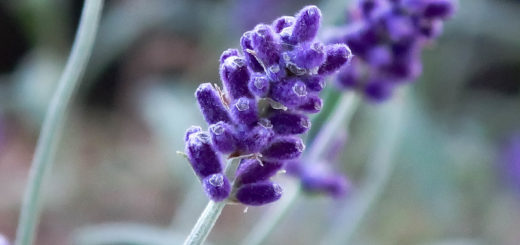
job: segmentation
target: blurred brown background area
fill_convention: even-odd
[[[105,223],[138,223],[175,231],[183,235],[189,230],[206,201],[187,163],[174,152],[183,149],[183,132],[191,124],[204,125],[193,98],[193,90],[202,82],[218,82],[218,57],[223,50],[238,46],[240,35],[259,22],[269,22],[277,16],[292,14],[309,2],[330,7],[322,9],[325,16],[334,10],[334,24],[341,24],[347,6],[354,1],[191,0],[108,0],[106,4],[94,52],[68,118],[50,180],[45,187],[45,201],[37,240],[40,245],[73,244],[83,227]],[[503,180],[504,167],[497,163],[501,150],[511,135],[520,129],[520,0],[460,0],[458,15],[446,24],[443,36],[423,53],[423,75],[412,87],[413,115],[398,156],[399,165],[382,200],[373,211],[359,234],[359,244],[428,244],[432,241],[471,237],[471,244],[518,244],[520,237],[516,230],[520,225],[520,192]],[[0,233],[14,239],[20,204],[41,122],[70,49],[83,1],[50,0],[46,1],[5,1],[0,4],[0,147]],[[270,240],[270,244],[315,244],[341,204],[325,199],[308,198],[281,225]],[[210,239],[217,244],[236,244],[266,208],[252,208],[244,215],[242,206],[233,206],[225,211]],[[354,181],[362,176],[362,167],[375,139],[366,139],[362,120],[370,120],[374,105],[367,105],[354,127],[344,158],[344,170]],[[295,237],[287,234],[306,234]]]

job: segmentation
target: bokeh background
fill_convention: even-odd
[[[193,91],[200,82],[218,82],[218,58],[223,49],[238,47],[239,35],[260,22],[271,22],[276,16],[292,14],[309,2],[322,8],[326,27],[344,23],[347,8],[354,1],[344,0],[304,1],[288,0],[107,0],[93,54],[69,114],[54,167],[44,189],[45,202],[36,243],[41,245],[94,244],[116,237],[123,240],[105,244],[180,244],[206,203],[206,199],[186,161],[175,152],[183,149],[183,132],[189,125],[205,125],[193,98]],[[460,0],[458,14],[445,25],[445,33],[423,53],[423,75],[406,90],[406,111],[394,159],[396,167],[381,197],[368,213],[355,234],[354,244],[493,244],[520,245],[520,0]],[[41,123],[70,49],[83,1],[49,0],[0,1],[0,232],[11,241],[14,237],[22,196]],[[302,198],[268,240],[266,244],[318,244],[333,224],[338,213],[348,201],[312,196]],[[355,115],[339,168],[350,177],[354,188],[358,188],[365,173],[365,165],[378,141],[379,131],[374,129],[375,121],[383,121],[384,105],[364,103]],[[212,244],[238,244],[261,216],[269,212],[269,206],[245,210],[242,205],[227,207],[209,239]]]

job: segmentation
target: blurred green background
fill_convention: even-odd
[[[344,23],[345,10],[353,1],[241,0],[107,0],[93,54],[64,130],[55,165],[45,189],[45,201],[37,241],[41,245],[77,244],[96,244],[108,237],[132,237],[136,242],[116,242],[108,244],[180,244],[206,203],[206,199],[186,161],[175,152],[183,149],[183,131],[190,125],[205,125],[193,98],[193,91],[200,82],[218,82],[218,56],[228,47],[237,47],[241,34],[260,22],[269,22],[279,15],[290,15],[310,2],[322,8],[325,21],[323,28]],[[372,207],[355,236],[355,244],[493,244],[520,245],[520,185],[510,178],[512,169],[500,159],[510,139],[520,128],[520,0],[460,0],[457,15],[445,24],[444,34],[426,49],[423,56],[423,75],[407,89],[406,112],[395,158],[396,168],[381,199]],[[13,240],[24,187],[42,120],[70,49],[83,1],[48,0],[0,1],[0,233]],[[318,244],[346,201],[317,197],[305,197],[268,239],[268,244]],[[351,126],[346,150],[342,154],[341,169],[351,178],[355,189],[363,178],[365,165],[379,139],[373,122],[385,120],[381,113],[385,106],[366,103],[359,109]],[[214,244],[237,244],[270,207],[250,208],[236,205],[226,208],[209,239]]]

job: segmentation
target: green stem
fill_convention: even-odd
[[[34,236],[39,218],[41,193],[43,181],[53,162],[56,150],[56,145],[59,138],[61,126],[63,124],[67,108],[85,68],[91,53],[99,23],[103,2],[102,0],[86,0],[78,29],[71,53],[63,73],[58,83],[57,89],[51,101],[43,123],[40,136],[38,140],[34,157],[32,162],[21,210],[15,244],[18,245],[29,245],[33,244]]]
[[[209,201],[209,202],[200,216],[188,237],[187,237],[183,245],[198,245],[203,244],[206,239],[214,226],[217,220],[226,204],[225,200],[220,202]]]
[[[227,202],[225,200],[220,202],[215,202],[210,200],[201,214],[195,225],[192,229],[189,235],[184,242],[184,245],[199,245],[204,243],[215,224]],[[230,178],[233,176],[236,169],[235,163],[239,163],[239,159],[235,158],[229,159],[224,172],[227,177]]]
[[[320,244],[334,245],[345,244],[349,244],[367,213],[382,194],[394,168],[396,162],[392,160],[396,152],[400,135],[404,120],[403,109],[405,103],[402,98],[394,98],[389,104],[380,109],[378,124],[379,140],[376,146],[373,154],[367,166],[367,173],[359,191],[354,193],[349,201],[343,205],[343,209],[339,213],[335,222]]]
[[[352,92],[350,93],[343,93],[339,99],[339,103],[334,109],[331,114],[331,118],[325,125],[313,141],[312,145],[308,151],[305,162],[312,162],[318,160],[325,151],[331,140],[339,128],[347,126],[351,119],[359,104],[360,97]],[[242,244],[255,245],[265,244],[267,238],[283,217],[285,217],[300,195],[301,189],[298,187],[291,191],[286,191],[286,193],[280,202],[270,210],[262,218],[251,231],[242,242]]]

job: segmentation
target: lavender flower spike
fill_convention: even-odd
[[[352,15],[352,23],[345,27],[346,32],[331,38],[330,43],[343,42],[353,49],[355,65],[343,68],[336,81],[340,88],[357,90],[363,93],[369,99],[376,102],[380,102],[389,98],[397,84],[413,80],[419,76],[421,72],[420,52],[425,45],[440,34],[443,20],[449,18],[455,11],[455,4],[453,0],[360,0],[352,13],[361,13]],[[325,72],[326,65],[319,68],[321,72]]]
[[[349,48],[344,44],[325,45],[315,39],[320,26],[321,12],[316,6],[307,6],[297,13],[295,17],[284,16],[277,19],[271,24],[259,24],[254,29],[243,34],[240,41],[241,50],[229,49],[223,52],[220,58],[220,76],[224,89],[223,94],[208,83],[200,85],[195,94],[201,111],[209,127],[206,133],[202,128],[193,126],[186,132],[186,154],[206,193],[212,201],[237,200],[247,205],[260,205],[277,200],[281,194],[280,187],[268,180],[282,169],[285,161],[297,158],[301,155],[305,147],[299,135],[308,131],[311,125],[307,114],[319,112],[323,103],[318,93],[323,89],[326,76],[335,72],[348,63],[351,55]],[[223,173],[221,159],[251,155],[241,163],[230,190],[226,187],[228,182]]]

